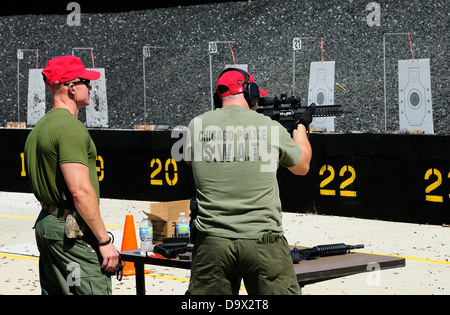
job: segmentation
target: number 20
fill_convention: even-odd
[[[340,170],[339,174],[340,178],[344,176],[346,172],[350,172],[350,177],[344,180],[340,185],[340,196],[345,197],[357,197],[357,192],[355,191],[345,189],[355,181],[356,177],[356,172],[352,166],[348,165],[344,165]],[[334,168],[330,165],[323,165],[319,172],[319,175],[323,175],[327,171],[331,174],[320,182],[320,194],[328,196],[335,196],[337,191],[329,189],[324,189],[329,183],[333,181],[335,177],[335,173]]]
[[[174,186],[178,181],[177,165],[174,159],[170,158],[166,160],[165,165],[165,177],[166,183],[170,186]],[[150,163],[150,167],[152,168],[156,165],[156,169],[151,172],[150,179],[151,177],[150,184],[153,185],[159,186],[163,185],[163,179],[155,179],[156,176],[161,172],[162,168],[162,164],[161,160],[157,158],[153,158]],[[169,174],[169,165],[172,164],[173,170],[173,177],[174,178],[170,179]]]

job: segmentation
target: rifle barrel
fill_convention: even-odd
[[[300,249],[296,249],[291,250],[291,256],[294,263],[298,263],[300,261],[304,259],[311,259],[319,257],[323,257],[339,255],[343,255],[351,250],[355,249],[364,248],[364,244],[352,245],[347,245],[343,243],[337,243],[339,244],[320,245],[312,247],[314,248]]]

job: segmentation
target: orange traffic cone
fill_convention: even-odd
[[[134,222],[133,215],[126,215],[125,223],[122,241],[121,251],[136,250],[138,249],[135,227]],[[124,266],[123,273],[124,276],[135,275],[134,263],[127,261]]]
[[[124,230],[122,241],[121,251],[138,250],[138,246],[135,228],[133,215],[126,215]],[[124,266],[123,271],[123,276],[128,276],[135,275],[135,270],[134,263],[127,261]],[[145,270],[144,273],[151,273],[151,270]]]

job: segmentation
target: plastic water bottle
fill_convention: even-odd
[[[185,215],[185,213],[183,212],[181,212],[179,217],[176,223],[176,236],[179,237],[189,237],[190,233],[189,221]]]
[[[142,220],[139,225],[139,234],[141,243],[140,250],[141,254],[145,254],[148,250],[149,251],[153,249],[152,238],[153,240],[153,227],[151,222],[147,216],[145,216]]]

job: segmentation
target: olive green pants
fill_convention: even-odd
[[[35,233],[37,246],[40,253],[39,268],[40,283],[43,295],[67,294],[86,295],[104,295],[112,293],[111,282],[110,277],[102,273],[100,264],[101,258],[97,251],[92,248],[84,239],[70,239],[66,238],[64,232],[65,220],[54,215],[47,214],[45,210],[42,210],[36,222],[35,229]]]
[[[229,295],[238,295],[242,279],[249,295],[283,295],[302,294],[297,280],[289,250],[285,237],[278,237],[272,242],[265,239],[256,240],[238,239],[230,239],[206,235],[198,232],[195,243],[191,268],[191,278],[187,294],[210,295],[214,294]]]

